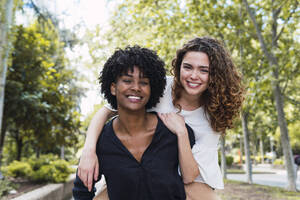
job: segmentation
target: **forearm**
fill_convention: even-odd
[[[193,156],[191,148],[187,130],[185,132],[177,135],[178,140],[179,160],[180,168],[184,184],[188,184],[194,181],[195,179],[200,173],[197,162],[195,160]]]
[[[111,116],[115,113],[104,106],[100,109],[99,109],[92,119],[89,125],[86,135],[86,140],[84,145],[84,149],[95,151],[97,141],[106,122]]]

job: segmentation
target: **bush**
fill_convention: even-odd
[[[53,183],[65,182],[73,171],[69,166],[68,162],[67,162],[63,160],[57,160],[55,161],[51,161],[50,164],[44,165],[36,171],[33,174],[31,178],[33,181],[40,182],[55,182]]]
[[[284,165],[284,161],[281,159],[276,159],[273,164],[276,165]]]
[[[6,176],[15,177],[24,177],[22,178],[28,177],[33,173],[32,168],[29,163],[18,161],[14,161],[7,166],[3,168],[3,172]]]
[[[52,182],[53,178],[53,175],[55,171],[55,168],[53,166],[49,165],[43,165],[45,166],[41,166],[41,168],[34,172],[30,178],[32,180],[36,182]]]
[[[0,197],[4,196],[4,195],[8,194],[9,191],[15,189],[17,189],[15,188],[19,186],[15,184],[13,185],[9,180],[5,179],[2,179],[4,180],[0,180]]]
[[[58,156],[51,154],[44,154],[46,155],[42,155],[38,158],[34,157],[24,160],[27,161],[29,163],[34,171],[39,169],[43,166],[45,165],[49,165],[51,161],[54,161],[59,159]]]
[[[52,164],[55,168],[56,170],[53,176],[54,178],[54,182],[65,182],[69,176],[73,171],[69,166],[68,162],[67,162],[64,160],[55,160],[57,161],[53,161]]]
[[[58,157],[51,154],[46,154],[48,155],[43,155],[39,158],[32,158],[26,159],[21,162],[17,161],[13,161],[9,166],[3,168],[3,173],[8,176],[13,177],[22,177],[27,178],[33,181],[42,183],[45,182],[55,182],[53,183],[65,182],[68,178],[70,174],[75,171],[69,167],[69,163],[64,160],[58,159]]]
[[[226,156],[226,165],[227,167],[231,167],[233,163],[234,159],[233,156]],[[219,152],[219,159],[218,157],[219,165],[221,165],[221,155]]]
[[[226,165],[229,167],[231,167],[233,163],[234,158],[232,157],[234,156],[226,156]]]

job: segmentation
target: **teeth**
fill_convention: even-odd
[[[137,100],[141,99],[141,97],[135,96],[128,96],[129,99],[133,99]]]
[[[190,86],[195,87],[200,85],[201,84],[189,83]]]

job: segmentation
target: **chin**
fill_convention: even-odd
[[[196,91],[192,89],[188,89],[187,91],[186,89],[186,93],[189,95],[196,96],[197,95],[201,95],[202,91],[196,90],[198,91]]]

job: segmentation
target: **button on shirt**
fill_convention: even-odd
[[[139,163],[122,143],[116,135],[113,129],[112,122],[111,121],[105,125],[97,143],[96,149],[96,153],[98,157],[100,167],[99,172],[99,178],[103,174],[106,180],[109,199],[114,200],[171,200],[175,199],[182,200],[186,199],[183,182],[181,177],[178,173],[178,166],[179,162],[178,157],[178,151],[177,136],[168,129],[158,117],[157,126],[151,142],[145,151]],[[80,199],[80,200],[93,199],[95,191],[89,192],[77,175],[74,185],[73,192],[75,200]],[[187,127],[191,145],[191,146],[195,143],[194,135],[191,128]]]

